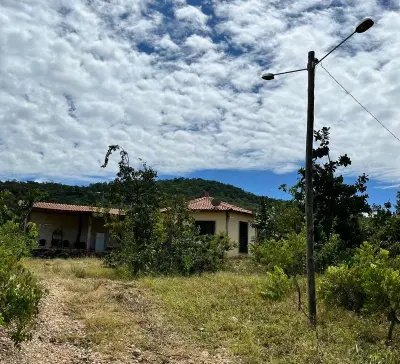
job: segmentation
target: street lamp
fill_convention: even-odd
[[[314,126],[314,97],[315,75],[315,66],[324,59],[356,33],[363,33],[373,26],[374,22],[371,18],[365,18],[362,22],[357,25],[353,33],[346,38],[319,60],[315,58],[315,51],[308,52],[308,63],[306,68],[277,73],[266,73],[261,76],[265,80],[273,80],[275,76],[308,70],[308,96],[307,119],[306,146],[305,169],[305,200],[307,240],[307,282],[308,304],[308,310],[310,323],[314,328],[316,325],[316,301],[315,278],[314,253],[314,232],[313,209],[312,163],[313,138]]]

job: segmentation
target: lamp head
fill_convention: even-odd
[[[374,25],[374,21],[370,18],[365,18],[362,22],[358,24],[355,30],[356,33],[362,33],[366,31]]]
[[[274,74],[270,73],[267,73],[262,75],[262,79],[267,80],[273,80],[274,78]]]

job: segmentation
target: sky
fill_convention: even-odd
[[[138,166],[140,157],[160,173],[161,178],[184,176],[212,179],[233,184],[260,195],[283,197],[277,188],[282,183],[295,184],[297,169],[303,165],[306,127],[307,72],[282,76],[267,82],[260,78],[263,72],[277,72],[306,67],[308,50],[314,50],[319,59],[354,30],[355,25],[366,16],[371,16],[376,23],[368,32],[355,35],[322,63],[348,90],[396,135],[400,136],[399,110],[400,88],[400,43],[398,39],[400,16],[398,1],[282,0],[34,0],[1,0],[0,7],[0,156],[1,160],[0,179],[55,181],[73,184],[84,184],[112,179],[117,169],[117,156],[112,157],[107,169],[100,168],[109,145],[119,144],[127,151],[133,164]],[[331,158],[347,153],[353,164],[344,171],[346,180],[353,181],[363,172],[370,176],[369,191],[372,202],[394,201],[400,185],[400,143],[358,105],[318,66],[316,71],[315,128],[331,126]]]

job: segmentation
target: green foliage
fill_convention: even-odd
[[[400,321],[396,318],[400,312],[400,272],[392,267],[392,263],[387,250],[381,249],[365,242],[357,251],[351,263],[347,265],[342,264],[336,267],[329,267],[322,278],[320,286],[320,294],[326,303],[335,305],[367,315],[376,314],[381,314],[386,315],[388,319],[392,324],[389,332],[388,339],[390,339],[394,324]]]
[[[41,193],[40,197],[40,201],[59,203],[95,206],[112,206],[114,201],[114,190],[113,183],[104,182],[91,184],[87,186],[71,186],[53,182],[39,183],[31,181],[25,182],[20,182],[15,181],[8,181],[0,182],[0,191],[8,191],[18,200],[24,200],[27,192],[33,190]],[[176,178],[168,180],[157,180],[156,184],[159,190],[160,195],[164,197],[169,196],[180,196],[188,200],[194,199],[203,196],[205,191],[209,192],[213,197],[241,207],[256,210],[260,202],[260,197],[235,186],[218,182],[201,179]],[[276,200],[268,198],[269,201],[276,202]]]
[[[280,203],[274,203],[268,199],[262,197],[259,208],[254,217],[252,225],[257,231],[256,241],[261,242],[267,239],[281,239],[286,237],[289,233],[294,232],[299,233],[304,223],[304,216],[298,207],[296,203],[292,202]]]
[[[267,276],[265,282],[263,282],[262,289],[260,293],[261,297],[267,300],[273,300],[273,301],[282,299],[291,291],[292,287],[292,282],[281,268],[275,265],[273,272],[267,272]]]
[[[44,198],[46,195],[35,188],[22,189],[24,190],[16,192],[15,191],[11,192],[5,188],[6,182],[0,182],[0,225],[5,223],[9,221],[13,221],[18,222],[22,227],[34,203]]]
[[[25,256],[28,256],[33,248],[37,246],[36,239],[38,237],[38,233],[34,224],[30,223],[27,227],[27,233],[24,233],[21,228],[15,221],[9,221],[0,226],[0,248],[11,252],[16,258],[18,260]]]
[[[10,251],[6,251],[3,247],[0,250],[0,324],[8,329],[11,338],[17,346],[23,341],[31,338],[31,333],[34,323],[34,319],[38,313],[39,302],[42,296],[42,290],[33,275],[21,265]]]
[[[306,256],[306,243],[305,230],[297,234],[293,232],[288,234],[287,238],[278,240],[270,239],[263,242],[256,243],[251,245],[251,257],[256,264],[264,266],[269,271],[273,271],[275,266],[280,266],[286,274],[291,275],[303,274],[305,272]]]
[[[341,240],[338,234],[332,234],[329,239],[324,239],[321,245],[319,245],[319,249],[315,253],[315,264],[316,270],[320,272],[324,272],[326,268],[330,265],[337,265],[341,263],[350,261],[355,253],[355,248],[350,248],[346,247],[345,243]]]
[[[126,152],[118,146],[110,146],[103,166],[107,165],[110,155],[120,149],[119,171],[113,184],[115,201],[124,212],[124,218],[112,221],[108,223],[114,238],[120,241],[119,247],[105,260],[108,264],[116,266],[125,266],[129,268],[133,275],[153,273],[160,274],[191,274],[218,270],[224,265],[226,251],[232,247],[229,240],[225,235],[207,236],[198,235],[186,201],[178,197],[161,200],[158,188],[155,179],[157,174],[143,162],[142,169],[135,169],[129,165],[129,158]]]
[[[344,249],[357,247],[362,243],[363,238],[360,226],[360,218],[362,214],[371,211],[367,202],[368,195],[366,193],[368,177],[364,174],[358,177],[357,181],[353,184],[344,183],[344,178],[338,171],[350,165],[352,160],[346,155],[339,156],[337,160],[332,160],[330,154],[330,135],[329,128],[324,127],[321,130],[314,132],[315,141],[319,144],[313,151],[313,182],[315,235],[316,249],[328,241],[331,234],[337,234],[342,241]],[[289,191],[292,195],[294,200],[304,209],[305,189],[305,170],[303,168],[299,170],[299,180],[297,184],[288,190],[283,186],[284,191]]]
[[[392,205],[388,202],[381,206],[373,204],[370,215],[363,218],[362,221],[363,234],[367,237],[370,242],[377,246],[389,251],[391,256],[394,257],[400,254],[400,215],[394,214],[391,210]]]
[[[0,226],[0,325],[6,327],[9,333],[11,338],[17,346],[24,340],[29,339],[34,320],[38,312],[38,306],[43,292],[30,272],[23,267],[18,261],[23,257],[29,255],[31,250],[36,244],[35,240],[38,235],[36,228],[33,223],[26,226],[26,232],[23,231],[20,221],[15,211],[10,210],[2,199],[1,214],[2,220]],[[8,194],[2,194],[3,197]]]

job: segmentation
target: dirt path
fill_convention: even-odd
[[[123,358],[118,359],[95,351],[90,348],[86,337],[84,321],[71,318],[67,305],[69,292],[65,289],[65,281],[54,277],[52,280],[42,279],[42,283],[48,291],[41,303],[40,313],[37,320],[37,325],[31,341],[22,343],[21,351],[16,349],[0,327],[0,364],[76,364],[80,363],[99,364],[111,363],[116,364],[132,364],[136,363],[153,364],[225,364],[233,362],[219,357],[210,357],[207,352],[202,351],[194,347],[189,347],[160,323],[149,321],[145,318],[150,312],[138,313],[144,317],[143,329],[151,333],[152,349],[142,351],[135,349],[134,343],[128,344],[129,347]],[[129,306],[135,311],[140,310],[137,304]],[[112,289],[113,283],[107,288]]]
[[[4,332],[0,332],[0,363],[14,364],[38,364],[57,363],[62,364],[91,363],[96,364],[113,362],[118,363],[110,358],[101,357],[98,353],[92,352],[90,348],[85,347],[81,345],[75,345],[69,341],[62,338],[75,337],[81,338],[80,342],[84,341],[85,333],[84,326],[81,321],[72,319],[67,314],[64,297],[66,293],[65,289],[62,283],[56,281],[52,282],[47,281],[44,286],[48,289],[48,293],[42,301],[36,329],[32,341],[23,343],[21,350],[14,349],[12,344],[6,336]]]

